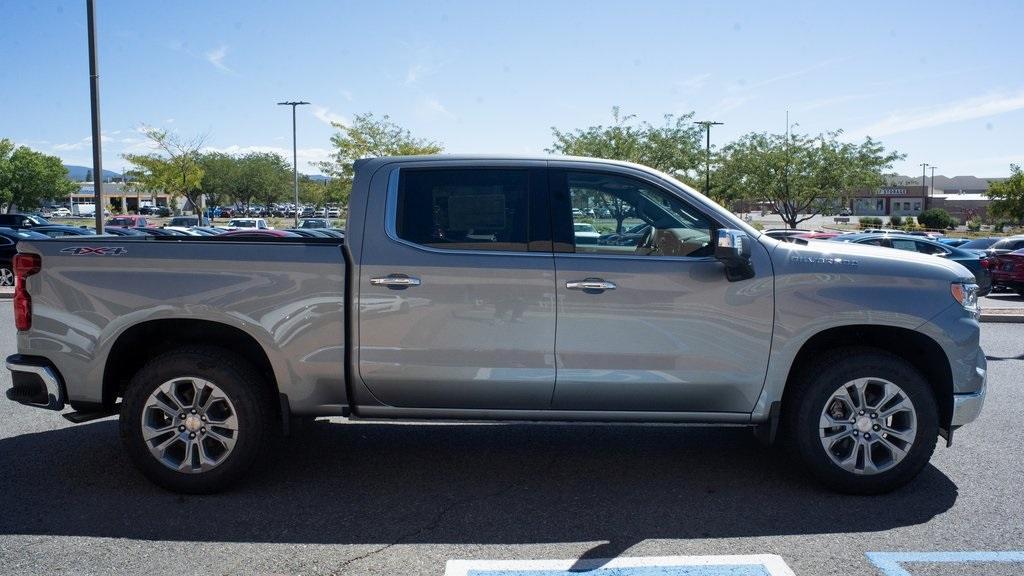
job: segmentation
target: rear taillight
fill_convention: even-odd
[[[985,269],[991,269],[993,264],[991,259],[987,258],[981,258],[980,263],[981,267]]]
[[[39,255],[33,254],[17,253],[12,260],[15,277],[15,288],[13,302],[16,329],[20,331],[31,329],[32,313],[31,298],[27,291],[25,284],[27,277],[39,272],[41,268],[41,259]]]

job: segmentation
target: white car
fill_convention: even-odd
[[[263,218],[237,218],[230,220],[227,226],[228,230],[249,229],[262,229],[260,230],[272,229]]]
[[[575,241],[577,245],[581,245],[585,244],[590,245],[597,245],[600,235],[591,223],[577,223],[574,224],[574,231]]]
[[[71,216],[71,211],[67,208],[61,207],[53,210],[51,217],[58,218],[66,218]]]
[[[332,208],[328,209],[327,214],[329,218],[340,218],[341,214],[341,210],[340,209],[335,207],[336,208]]]

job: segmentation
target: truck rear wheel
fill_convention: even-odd
[[[150,361],[133,377],[125,393],[120,418],[120,431],[124,445],[134,463],[150,480],[164,488],[176,492],[196,494],[216,492],[236,481],[254,462],[273,425],[273,407],[268,390],[259,374],[246,362],[226,350],[210,347],[196,347],[171,351]]]
[[[938,432],[938,410],[933,391],[921,374],[908,362],[892,354],[869,348],[845,348],[828,353],[800,374],[784,408],[783,423],[796,455],[818,480],[830,488],[845,493],[868,494],[883,493],[898,488],[916,477],[928,462],[934,450]]]

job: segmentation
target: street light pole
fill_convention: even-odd
[[[931,172],[931,176],[928,195],[930,199],[934,194],[934,181],[935,171],[937,167],[933,165],[928,167]]]
[[[705,187],[704,194],[708,197],[710,189],[710,131],[712,126],[725,124],[723,122],[711,121],[697,121],[693,123],[702,126],[703,126],[706,132],[706,155],[705,178]]]
[[[102,186],[103,174],[101,152],[101,133],[100,122],[98,61],[96,47],[96,30],[94,0],[87,0],[87,16],[90,86],[91,116],[93,163],[93,171],[95,219],[96,234],[103,234],[103,205]]]
[[[298,228],[299,224],[299,190],[297,172],[297,156],[296,123],[296,107],[300,105],[307,105],[311,103],[303,101],[287,101],[276,103],[279,105],[288,105],[292,107],[293,141],[293,172],[294,194],[294,203],[295,207],[294,222],[295,227]]]
[[[922,168],[922,176],[921,185],[923,189],[926,193],[925,204],[926,211],[929,207],[929,195],[927,194],[926,183],[926,170],[929,164],[925,163],[921,163],[920,165]]]

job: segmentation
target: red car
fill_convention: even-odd
[[[1024,248],[1013,252],[995,256],[989,258],[993,287],[1001,287],[1017,293],[1024,297]]]

